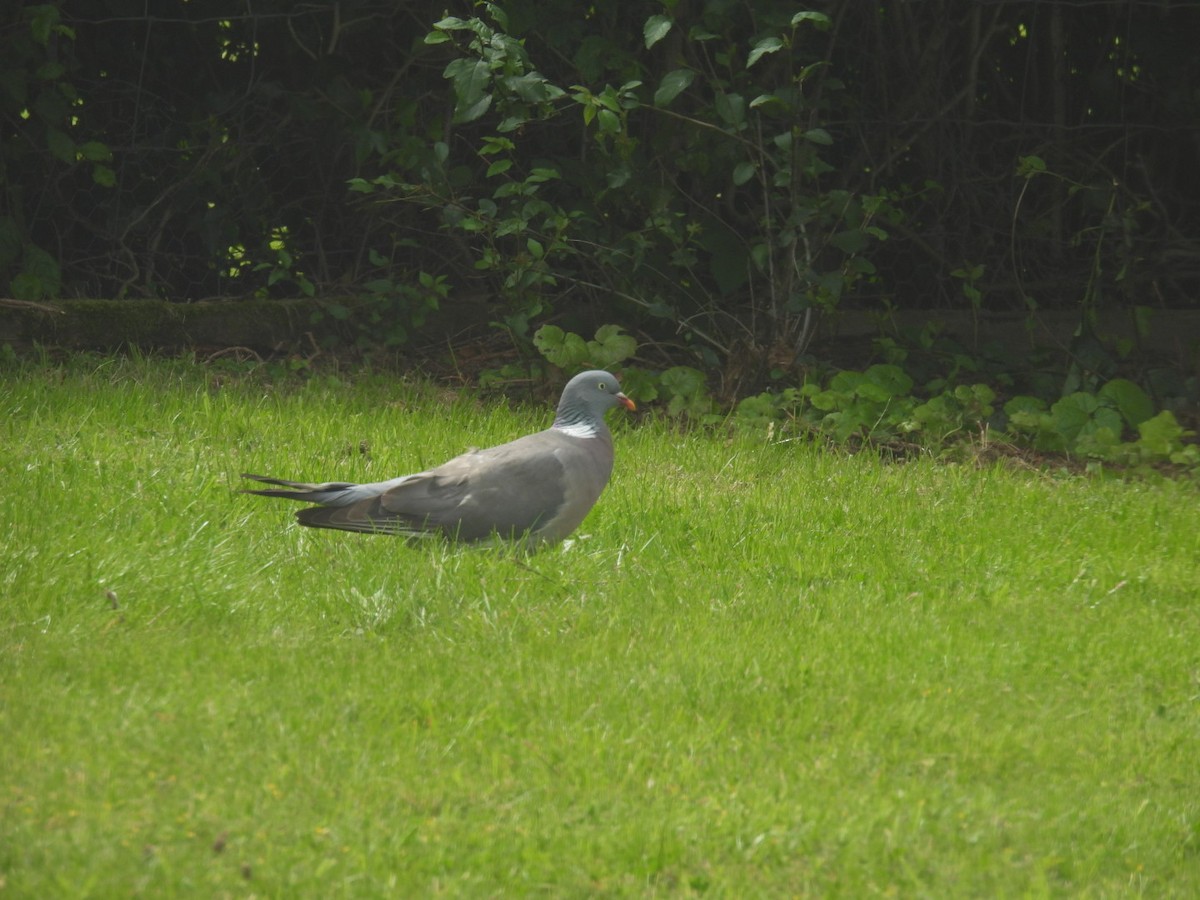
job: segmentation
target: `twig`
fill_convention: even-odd
[[[18,309],[30,309],[48,313],[60,315],[65,314],[65,311],[60,308],[34,302],[9,298],[0,298],[0,306]]]

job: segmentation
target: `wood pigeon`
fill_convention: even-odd
[[[636,404],[620,391],[618,380],[609,372],[593,370],[574,376],[565,387],[551,428],[489,449],[473,450],[428,471],[368,484],[340,482],[309,484],[251,474],[242,477],[287,488],[243,491],[252,494],[311,502],[319,505],[297,511],[296,518],[305,526],[416,537],[440,535],[467,542],[480,541],[496,535],[508,539],[524,538],[531,548],[543,543],[561,541],[579,526],[599,497],[609,479],[614,459],[612,436],[604,420],[605,411],[619,405],[634,411]]]

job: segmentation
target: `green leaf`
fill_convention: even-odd
[[[837,233],[829,237],[829,243],[844,253],[853,254],[861,252],[867,245],[867,238],[862,229],[849,229]]]
[[[814,128],[804,132],[804,138],[812,143],[827,146],[833,145],[833,140],[830,134],[824,128]]]
[[[49,81],[53,81],[62,77],[66,72],[66,66],[59,62],[46,62],[39,66],[36,72],[36,77],[42,80]]]
[[[76,160],[76,146],[74,142],[67,134],[56,128],[48,127],[46,131],[46,139],[47,145],[52,154],[61,161],[74,164]]]
[[[534,334],[533,343],[547,360],[560,368],[569,369],[577,367],[588,359],[588,349],[585,341],[578,334],[566,333],[556,326],[544,325]]]
[[[1111,401],[1130,428],[1136,428],[1143,422],[1151,418],[1154,412],[1153,403],[1146,393],[1136,384],[1128,379],[1118,378],[1108,382],[1098,391],[1098,395]]]
[[[605,177],[606,184],[611,189],[617,189],[625,185],[629,181],[633,174],[630,168],[625,165],[620,165],[607,171]]]
[[[1029,178],[1037,174],[1045,173],[1047,169],[1045,162],[1039,156],[1032,156],[1021,157],[1018,162],[1017,173],[1019,177]]]
[[[1160,457],[1168,457],[1182,448],[1182,438],[1189,433],[1181,427],[1171,411],[1165,410],[1157,415],[1140,423],[1137,427],[1140,437],[1139,443],[1148,451]]]
[[[53,293],[38,277],[26,272],[21,272],[12,278],[9,289],[14,300],[37,301],[49,296]]]
[[[1031,396],[1020,395],[1012,398],[1003,405],[1004,412],[1008,416],[1011,427],[1024,431],[1035,431],[1046,409],[1045,403],[1039,398]]]
[[[459,17],[452,16],[448,16],[434,23],[432,27],[440,31],[445,30],[460,30],[467,27],[467,23]]]
[[[22,269],[11,281],[10,288],[15,299],[28,300],[37,300],[57,295],[61,289],[61,273],[57,260],[47,252],[36,246],[25,247]]]
[[[1145,339],[1150,336],[1152,320],[1154,312],[1151,307],[1139,305],[1133,306],[1134,321],[1137,333],[1140,338]]]
[[[893,396],[882,386],[868,381],[864,381],[858,385],[855,391],[858,396],[876,403],[882,404],[887,402]]]
[[[696,74],[693,70],[684,68],[675,70],[666,74],[661,81],[654,95],[654,106],[659,107],[666,107],[683,91],[687,89],[693,82]]]
[[[887,364],[878,364],[870,367],[864,374],[866,379],[884,389],[890,396],[895,397],[909,394],[913,386],[913,380],[898,366]]]
[[[104,165],[98,164],[93,167],[92,175],[94,182],[99,185],[105,187],[114,187],[117,181],[115,172],[111,167]]]
[[[600,94],[593,95],[593,102],[599,105],[599,107],[605,108],[615,113],[619,113],[622,109],[619,97],[611,85],[605,88]]]
[[[645,46],[648,49],[661,40],[669,33],[673,24],[670,18],[660,15],[650,17],[644,24],[643,31]]]
[[[745,98],[738,93],[717,93],[714,99],[714,106],[719,116],[728,124],[738,129],[745,124]]]
[[[684,366],[677,366],[664,371],[659,379],[664,395],[669,396],[668,413],[673,416],[687,415],[692,416],[701,416],[711,411],[711,401],[706,391],[704,374],[695,368]]]
[[[495,136],[485,136],[483,139],[483,145],[480,150],[481,155],[493,155],[497,153],[514,150],[516,146],[514,142],[507,138]]]
[[[751,50],[748,56],[746,64],[747,69],[755,65],[760,58],[767,54],[776,52],[784,47],[784,41],[779,36],[770,36],[757,42]]]
[[[1083,392],[1075,392],[1057,401],[1051,408],[1050,413],[1053,429],[1065,439],[1067,446],[1072,446],[1099,407],[1099,403],[1093,395]]]
[[[565,92],[550,82],[538,72],[527,72],[523,74],[504,77],[503,82],[504,86],[510,90],[522,100],[530,104],[537,104],[549,102],[563,97]]]
[[[793,15],[791,22],[791,26],[796,26],[805,21],[811,21],[815,27],[821,30],[827,30],[831,25],[831,20],[826,14],[815,11],[800,11]]]
[[[864,379],[863,373],[852,370],[844,370],[834,375],[830,381],[829,390],[836,392],[852,393]]]
[[[463,124],[468,123],[482,117],[490,107],[493,97],[490,95],[485,95],[472,105],[464,108],[456,108],[453,121],[457,124]]]
[[[618,115],[610,110],[606,109],[600,109],[597,115],[597,120],[599,129],[602,133],[615,134],[619,134],[621,130],[620,119]]]
[[[540,327],[533,337],[533,343],[544,356],[550,359],[550,354],[556,352],[561,348],[566,333],[557,326],[547,324]]]
[[[624,334],[618,325],[608,324],[597,329],[594,341],[588,342],[591,363],[602,368],[607,368],[617,365],[635,354],[637,349],[637,340],[631,336]]]
[[[47,3],[28,7],[26,13],[30,18],[30,30],[35,41],[42,46],[46,46],[51,35],[59,25],[60,13],[55,5]]]
[[[732,177],[733,183],[738,186],[743,185],[753,178],[757,170],[755,165],[750,162],[741,162],[734,170]]]
[[[482,60],[475,60],[460,58],[451,61],[444,70],[444,77],[452,81],[456,97],[455,123],[464,123],[473,121],[483,115],[491,104],[491,95],[485,91],[490,84],[491,72],[489,65]]]
[[[778,94],[772,93],[761,94],[756,97],[750,102],[749,106],[753,109],[773,104],[777,104],[781,106],[786,106],[785,102]]]

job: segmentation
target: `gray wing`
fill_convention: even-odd
[[[612,439],[607,433],[593,438],[576,438],[551,429],[500,446],[459,456],[432,470],[400,479],[376,496],[338,507],[315,507],[296,514],[303,525],[409,535],[442,534],[465,541],[478,541],[494,535],[509,538],[531,533],[539,540],[560,540],[575,529],[596,502],[612,471]]]

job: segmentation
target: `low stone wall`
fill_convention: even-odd
[[[0,341],[21,349],[37,344],[61,348],[109,351],[129,347],[168,352],[194,348],[213,351],[240,346],[262,354],[313,350],[331,330],[349,341],[372,327],[367,324],[368,306],[352,300],[337,301],[348,316],[339,320],[328,313],[322,302],[310,299],[282,300],[248,300],[174,303],[152,300],[66,300],[35,304],[0,301]],[[1061,348],[1065,353],[1079,324],[1078,312],[996,313],[981,312],[978,316],[959,310],[908,310],[883,313],[844,311],[820,319],[810,352],[836,360],[840,344],[860,344],[878,336],[915,333],[931,321],[940,323],[941,332],[972,348],[995,342],[1014,354],[1024,354],[1037,347]],[[1137,320],[1131,310],[1100,311],[1095,328],[1099,339],[1112,346],[1121,340],[1140,357],[1161,357],[1161,364],[1194,372],[1200,364],[1200,310],[1154,310]],[[472,304],[469,315],[461,315],[452,304],[435,315],[415,339],[420,344],[452,342],[472,322],[482,327],[497,314],[485,304]]]

